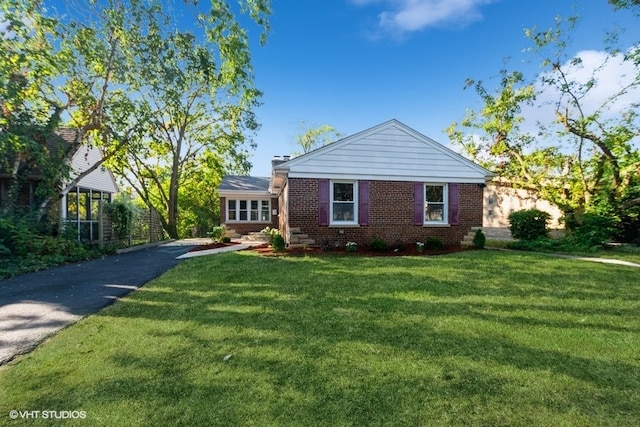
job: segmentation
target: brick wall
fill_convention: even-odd
[[[271,215],[271,223],[261,222],[226,222],[227,214],[227,198],[223,197],[220,197],[220,213],[221,223],[226,226],[228,230],[233,230],[237,233],[244,235],[248,234],[251,232],[258,232],[267,227],[278,228],[278,215]],[[278,198],[271,198],[271,210],[278,209]]]
[[[458,244],[473,226],[481,226],[483,214],[483,189],[476,184],[460,184],[459,226],[414,226],[414,183],[395,181],[370,181],[370,192],[369,225],[356,227],[338,226],[318,226],[318,179],[289,178],[288,183],[289,227],[299,227],[301,231],[321,245],[327,242],[332,245],[337,243],[343,245],[348,241],[354,241],[360,245],[369,244],[376,236],[391,244],[412,244],[418,241],[424,242],[428,236],[438,237],[446,244]]]

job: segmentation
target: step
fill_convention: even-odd
[[[264,234],[261,232],[251,232],[241,238],[245,239],[243,240],[256,241],[261,241],[265,242],[269,241],[269,237]]]
[[[233,239],[237,239],[241,237],[241,235],[234,230],[230,229],[226,229],[224,237],[228,237]]]

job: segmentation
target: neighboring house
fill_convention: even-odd
[[[107,203],[111,202],[114,194],[118,191],[117,184],[111,171],[102,167],[99,167],[83,177],[60,201],[60,213],[61,219],[67,227],[73,227],[77,232],[80,240],[92,242],[99,239],[100,208],[100,202]],[[102,159],[102,151],[97,147],[82,145],[74,154],[71,161],[72,170],[70,180],[87,170]]]
[[[117,192],[117,185],[111,172],[101,167],[99,167],[82,178],[68,193],[61,196],[58,207],[59,218],[67,227],[71,227],[77,231],[79,239],[85,241],[94,241],[98,240],[99,211],[100,201],[111,202],[113,194]],[[89,169],[102,159],[102,154],[99,148],[91,146],[83,145],[74,153],[70,152],[76,136],[76,131],[72,129],[61,129],[46,142],[52,156],[70,159],[71,172],[69,178],[65,183],[61,183],[63,187],[81,174]],[[36,167],[28,177],[20,193],[19,203],[26,207],[34,208],[36,187],[41,180],[40,172]],[[0,173],[0,198],[4,198],[8,187],[9,175]]]
[[[542,199],[534,192],[529,190],[512,188],[507,181],[499,179],[489,182],[484,192],[484,206],[483,227],[498,227],[502,228],[510,226],[508,218],[511,213],[517,211],[527,209],[537,209],[546,212],[550,215],[550,220],[548,225],[552,228],[556,229],[564,227],[561,221],[563,214],[561,210],[555,205],[547,201]]]
[[[220,193],[223,220],[227,227],[242,233],[246,230],[256,231],[268,225],[278,227],[288,243],[294,243],[298,236],[304,236],[316,244],[343,245],[349,241],[368,245],[374,238],[380,238],[391,244],[411,244],[435,236],[447,244],[458,244],[473,226],[483,226],[483,189],[493,174],[431,139],[395,120],[391,120],[293,159],[286,158],[274,160],[272,174],[266,187],[266,178],[238,177],[224,177]]]

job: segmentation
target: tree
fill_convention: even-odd
[[[635,10],[640,13],[640,0],[609,0],[609,3],[613,5],[616,9],[623,9],[623,8]]]
[[[509,179],[514,185],[539,191],[545,198],[559,205],[565,212],[579,215],[585,211],[596,211],[620,218],[629,217],[631,211],[640,205],[640,169],[638,103],[627,99],[625,95],[640,88],[640,71],[638,67],[638,45],[623,51],[609,44],[601,63],[589,70],[584,70],[584,60],[579,57],[566,57],[567,41],[563,38],[570,34],[577,18],[564,21],[558,20],[555,28],[546,31],[528,30],[526,34],[533,43],[532,51],[543,57],[542,64],[545,71],[535,78],[527,81],[521,73],[501,71],[501,83],[494,96],[488,93],[482,82],[472,82],[484,105],[479,112],[469,111],[462,122],[453,124],[447,129],[452,141],[461,145],[469,155]],[[632,77],[622,81],[594,106],[595,98],[592,94],[599,86],[599,73],[606,68],[607,63],[616,60],[625,64]],[[522,131],[521,125],[526,117],[522,113],[524,107],[540,99],[542,94],[553,97],[549,103],[555,113],[555,120],[537,124],[537,130]]]
[[[594,210],[618,217],[626,217],[629,210],[640,206],[640,146],[637,139],[640,134],[640,104],[634,99],[628,100],[627,94],[640,91],[640,44],[623,51],[614,45],[606,45],[607,55],[591,70],[584,70],[584,60],[578,56],[564,61],[562,51],[556,48],[567,45],[563,37],[568,31],[562,29],[559,22],[555,29],[540,32],[530,31],[529,36],[534,43],[535,51],[539,53],[548,52],[543,62],[548,71],[542,74],[540,80],[543,88],[549,89],[558,96],[553,104],[559,136],[565,141],[565,146],[573,145],[575,160],[575,174],[582,182],[584,193],[584,205],[579,207],[579,212],[583,210]],[[589,104],[595,99],[591,95],[602,83],[600,72],[616,59],[629,70],[627,79],[621,75],[618,82],[609,82],[610,91],[606,97],[593,107]],[[577,77],[585,71],[589,71],[583,79]]]
[[[206,37],[187,31],[167,30],[171,25],[171,17],[164,13],[159,3],[152,3],[148,6],[131,1],[127,8],[117,10],[124,21],[135,18],[135,25],[128,25],[125,62],[127,73],[124,83],[131,92],[126,117],[110,129],[112,139],[126,140],[126,150],[109,162],[149,206],[153,207],[161,213],[163,227],[170,237],[178,237],[179,202],[182,186],[202,165],[216,157],[222,166],[208,169],[220,173],[226,168],[249,170],[248,155],[244,144],[252,145],[248,135],[259,128],[252,110],[258,103],[260,92],[253,87],[250,61],[248,36],[237,22],[229,5],[222,1],[213,1],[208,15],[198,15],[198,22]],[[265,17],[269,10],[267,1],[247,1],[241,3],[258,24],[268,28]]]
[[[253,86],[248,34],[240,25],[239,14],[246,14],[262,29],[261,42],[265,41],[269,26],[270,0],[240,0],[235,8],[226,0],[212,0],[208,10],[194,2],[184,2],[183,11],[196,17],[191,31],[180,30],[172,10],[179,5],[166,1],[110,0],[103,2],[80,2],[58,17],[46,15],[39,0],[0,0],[0,46],[6,53],[0,60],[0,145],[4,169],[12,172],[11,199],[15,200],[24,178],[37,167],[45,179],[39,187],[50,191],[39,202],[39,212],[44,212],[52,200],[73,188],[82,176],[107,163],[122,174],[139,193],[148,205],[163,213],[163,225],[170,236],[176,237],[180,188],[183,181],[204,162],[218,155],[223,167],[245,170],[249,167],[246,147],[251,147],[250,133],[259,128],[252,111],[257,104],[261,93]],[[67,160],[85,142],[102,148],[104,156],[92,169],[70,181]],[[64,124],[77,130],[75,139],[62,156],[53,157],[46,147],[47,138]],[[9,211],[14,204],[7,203],[1,209]],[[221,168],[208,168],[220,174]]]
[[[20,192],[27,178],[37,165],[43,175],[50,175],[57,162],[48,155],[47,140],[60,123],[63,106],[57,101],[52,76],[58,76],[68,63],[68,58],[52,48],[59,35],[56,22],[46,18],[40,13],[37,2],[29,0],[6,1],[0,2],[0,49],[3,53],[0,57],[0,154],[0,168],[8,172],[9,178],[7,196],[2,203],[2,213],[6,215],[18,214],[18,200]],[[47,198],[50,182],[38,187],[38,198]]]
[[[306,127],[305,123],[301,122],[301,133],[296,136],[296,143],[303,149],[303,155],[313,150],[328,144],[334,141],[342,135],[331,126],[327,125],[323,125],[316,128]]]
[[[5,30],[0,36],[0,42],[7,55],[0,58],[0,71],[6,84],[0,86],[0,141],[5,162],[1,167],[10,171],[9,196],[4,200],[2,210],[3,214],[17,214],[17,196],[29,175],[40,175],[34,207],[36,223],[41,220],[52,202],[72,189],[85,176],[99,167],[120,148],[120,144],[104,138],[108,121],[105,112],[109,105],[119,105],[122,100],[121,92],[110,90],[116,70],[119,38],[116,29],[112,27],[103,41],[94,29],[76,21],[63,22],[52,16],[45,16],[40,0],[21,0],[1,3]],[[104,149],[105,156],[89,169],[71,176],[70,160],[82,145],[90,141]],[[73,132],[65,131],[66,138],[56,138],[62,127],[73,127]],[[56,139],[62,142],[55,146]]]

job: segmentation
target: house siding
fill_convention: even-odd
[[[353,241],[361,245],[369,244],[374,238],[380,238],[391,244],[412,244],[418,241],[425,241],[427,237],[438,237],[447,245],[458,244],[473,226],[481,226],[483,217],[482,203],[484,190],[475,183],[459,184],[459,225],[445,226],[426,226],[414,224],[414,211],[415,199],[413,182],[372,180],[369,183],[369,226],[319,226],[318,191],[318,178],[293,178],[289,177],[287,186],[289,206],[296,206],[288,213],[288,227],[299,228],[318,244],[343,245],[348,241]]]
[[[107,192],[112,194],[117,192],[117,187],[115,181],[111,172],[107,170],[103,167],[99,167],[82,178],[77,185],[79,187]],[[102,154],[99,148],[94,147],[82,146],[73,156],[71,162],[71,166],[73,170],[72,176],[76,176],[93,166],[102,159]]]
[[[333,178],[337,175],[345,179],[411,181],[428,180],[442,182],[463,182],[484,183],[486,171],[461,156],[438,143],[396,122],[392,121],[326,146],[316,151],[305,155],[288,162],[288,177],[293,178]]]

